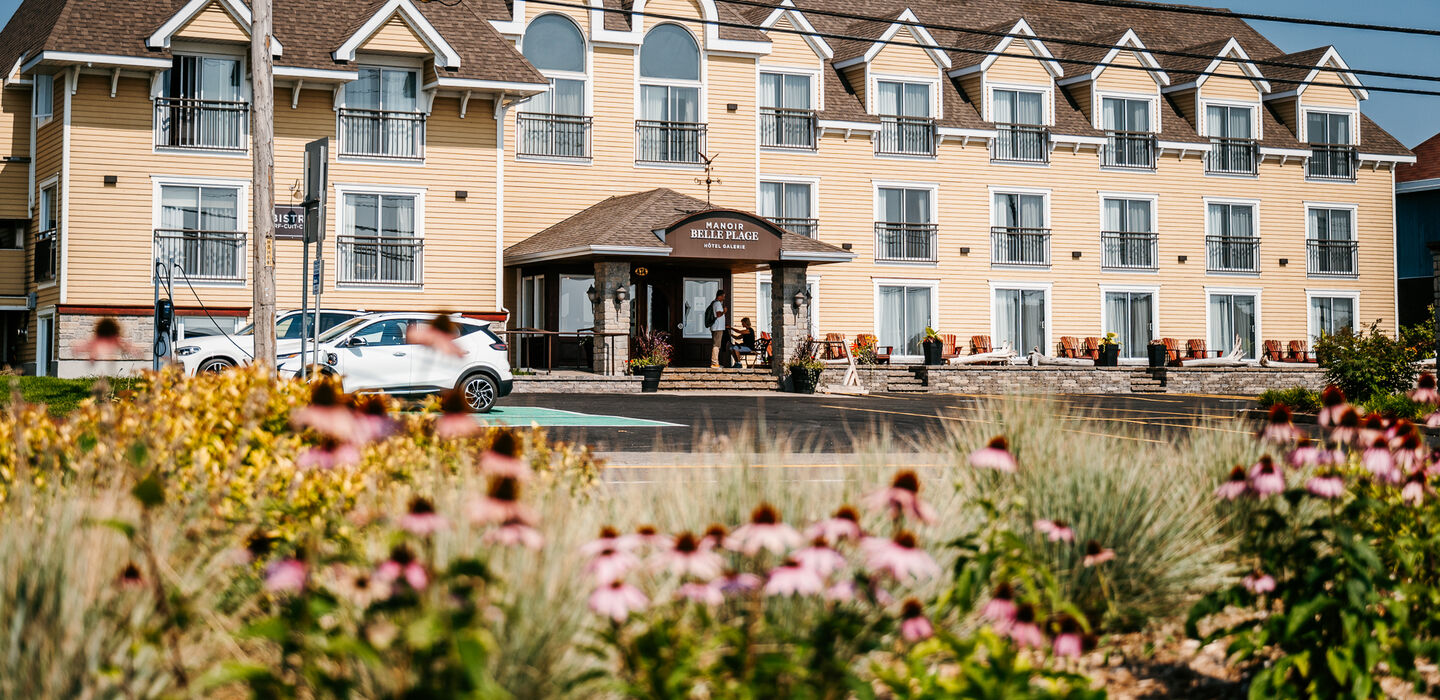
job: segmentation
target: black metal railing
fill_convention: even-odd
[[[1347,277],[1358,277],[1358,242],[1351,240],[1333,240],[1307,239],[1307,272],[1312,275]]]
[[[763,107],[760,111],[760,138],[762,147],[807,150],[816,150],[817,136],[817,116],[815,110]]]
[[[249,113],[250,105],[244,101],[223,101],[170,97],[155,98],[155,146],[165,148],[234,151],[246,151],[248,147]]]
[[[422,113],[365,109],[340,108],[339,112],[340,126],[340,155],[356,157],[404,160],[420,160],[424,158],[426,115]]]
[[[1152,270],[1157,268],[1158,260],[1158,234],[1150,232],[1102,231],[1102,249],[1101,266],[1106,269],[1133,270]]]
[[[245,251],[246,233],[241,231],[174,229],[161,229],[154,230],[154,260],[168,264],[173,260],[190,280],[219,281],[244,281],[246,268],[244,255]]]
[[[938,225],[929,223],[876,222],[874,226],[875,232],[875,262],[938,262]]]
[[[1307,178],[1321,180],[1354,181],[1358,167],[1358,153],[1356,147],[1340,144],[1310,144],[1311,153],[1307,165]]]
[[[517,151],[518,155],[578,159],[587,159],[591,157],[590,144],[591,116],[521,112],[517,117]]]
[[[417,286],[423,282],[423,239],[392,236],[368,236],[340,235],[338,239],[337,283],[394,286]]]
[[[1207,255],[1207,271],[1216,272],[1258,272],[1260,238],[1251,236],[1206,235]]]
[[[1205,159],[1207,173],[1253,175],[1257,174],[1258,156],[1258,148],[1255,139],[1244,138],[1211,137],[1211,148]]]
[[[818,219],[812,218],[786,217],[766,217],[779,227],[792,232],[812,238],[815,238],[818,232]]]
[[[55,279],[57,266],[58,230],[53,228],[48,230],[39,232],[36,237],[36,244],[33,265],[33,277],[36,282],[43,282]]]
[[[901,155],[934,156],[936,152],[937,133],[935,119],[924,117],[895,116],[881,116],[881,127],[875,141],[875,153],[883,155]]]
[[[1050,264],[1050,228],[1011,227],[992,227],[992,264],[1036,266],[1046,266]]]
[[[706,145],[707,126],[702,123],[647,120],[638,120],[636,124],[636,161],[642,163],[668,163],[697,164],[702,163]]]
[[[1107,167],[1149,169],[1154,169],[1156,165],[1157,139],[1151,132],[1109,131],[1107,135],[1107,143],[1103,153],[1103,165]]]
[[[993,161],[1014,162],[1045,163],[1049,161],[1050,143],[1050,133],[1047,127],[1037,125],[1015,124],[1003,124],[997,124],[997,134],[991,148],[991,157]]]

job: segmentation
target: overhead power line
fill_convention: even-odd
[[[1405,27],[1297,17],[1292,17],[1240,12],[1210,8],[1196,7],[1192,5],[1176,6],[1150,2],[1140,2],[1133,0],[1057,0],[1061,2],[1196,15],[1232,17],[1249,20],[1308,25],[1427,36],[1440,36],[1440,29],[1432,29],[1420,27]]]
[[[811,32],[802,30],[771,27],[762,31],[775,32],[837,40],[848,40],[989,56],[1002,56],[1044,62],[1053,60],[1065,63],[1149,72],[1146,67],[1069,58],[1048,59],[1041,56],[1013,54],[990,50],[959,47],[933,46],[914,42],[817,31]],[[633,14],[657,19],[754,30],[760,30],[751,24],[642,11]],[[619,8],[600,7],[560,0],[526,0],[532,4],[629,15],[632,11]],[[1365,85],[1367,91],[1440,97],[1440,91],[1398,87]],[[1165,72],[1197,76],[1217,76],[1229,79],[1243,79],[1213,71],[1167,68]],[[1296,81],[1311,86],[1354,89],[1348,84],[1315,81]],[[891,18],[858,16],[878,22],[894,22]],[[901,23],[926,28],[934,26],[926,23]],[[1015,36],[1025,39],[1039,39],[1026,35],[1009,35],[1001,32],[1001,36]],[[963,28],[951,31],[969,31],[983,33],[988,31]],[[1207,60],[1217,58],[1213,56],[1204,56]],[[1433,79],[1437,76],[1426,76],[1425,79]],[[733,3],[740,0],[722,0]]]

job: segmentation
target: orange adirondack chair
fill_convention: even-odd
[[[1080,358],[1079,340],[1073,336],[1062,336],[1059,341],[1060,345],[1060,357],[1067,358]]]
[[[1208,356],[1208,348],[1206,339],[1187,339],[1186,357],[1192,359],[1204,358]]]
[[[971,354],[980,354],[994,351],[991,343],[991,339],[989,335],[975,335],[971,337]]]
[[[1282,351],[1282,347],[1280,342],[1275,340],[1265,340],[1263,343],[1263,357],[1273,361],[1284,361],[1284,355]]]
[[[1173,338],[1160,338],[1166,349],[1168,359],[1167,362],[1168,365],[1179,365],[1181,358],[1181,352],[1178,340]]]
[[[845,335],[840,333],[826,333],[825,340],[826,341],[822,359],[829,360],[844,359],[844,351],[840,346],[846,342]]]
[[[1318,359],[1308,350],[1308,343],[1303,340],[1293,340],[1288,342],[1288,350],[1287,357],[1288,361],[1295,362],[1317,363]]]
[[[956,335],[952,334],[941,334],[942,344],[942,351],[941,355],[942,359],[948,359],[959,355],[959,349],[957,345]]]
[[[1096,337],[1086,337],[1082,357],[1086,359],[1098,360],[1099,356],[1100,338]]]

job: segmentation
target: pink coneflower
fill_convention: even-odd
[[[494,476],[507,476],[523,481],[527,480],[533,475],[529,465],[520,459],[520,441],[515,432],[507,428],[503,428],[496,431],[490,447],[482,454],[479,465],[482,472]]]
[[[128,562],[117,576],[117,581],[123,588],[137,588],[143,586],[144,580],[141,572],[138,566],[133,562]]]
[[[648,524],[644,524],[637,527],[635,532],[622,536],[627,542],[630,549],[637,549],[643,546],[654,547],[667,547],[670,543],[669,538],[661,535],[656,527]]]
[[[1425,472],[1417,471],[1407,477],[1401,491],[1402,501],[1417,507],[1422,504],[1426,496],[1433,492],[1427,484]]]
[[[304,588],[308,579],[308,571],[305,563],[293,558],[286,558],[274,562],[267,566],[265,571],[264,588],[271,593],[300,593]]]
[[[1044,636],[1036,622],[1036,612],[1032,604],[1022,603],[1017,607],[1013,621],[1001,632],[1013,640],[1021,647],[1040,648],[1044,647]]]
[[[1422,437],[1413,425],[1406,420],[1405,424],[1410,427],[1406,432],[1391,440],[1391,446],[1395,460],[1396,468],[1406,472],[1421,468],[1429,455]]]
[[[434,433],[437,438],[444,440],[473,437],[481,432],[481,426],[470,413],[462,391],[458,390],[451,390],[442,394],[440,404],[442,414],[435,422]]]
[[[1440,393],[1437,389],[1436,377],[1428,372],[1424,372],[1419,375],[1416,388],[1409,392],[1410,399],[1418,403],[1434,405],[1440,404]]]
[[[1058,632],[1054,638],[1052,650],[1055,657],[1064,657],[1077,658],[1082,654],[1084,645],[1083,630],[1078,620],[1069,615],[1061,615],[1057,622]]]
[[[114,360],[123,357],[139,356],[140,352],[135,346],[124,339],[122,329],[118,321],[112,317],[107,316],[98,320],[91,337],[72,346],[72,351],[80,357],[93,362]]]
[[[430,500],[416,496],[410,501],[407,513],[399,519],[399,527],[416,536],[429,536],[446,527],[446,520],[436,512]]]
[[[1270,409],[1266,423],[1258,433],[1258,438],[1278,444],[1289,444],[1303,435],[1293,424],[1291,410],[1283,404],[1275,404]]]
[[[927,524],[935,520],[935,510],[920,499],[918,494],[920,487],[919,479],[915,472],[910,470],[903,470],[896,474],[890,487],[872,493],[865,497],[864,501],[872,510],[886,512],[891,519],[911,518]]]
[[[396,431],[396,421],[389,416],[389,400],[382,394],[371,394],[353,400],[354,416],[357,422],[357,439],[361,442],[373,442],[386,439]]]
[[[472,524],[479,526],[501,523],[509,521],[518,521],[533,526],[538,519],[533,510],[519,501],[520,484],[516,479],[509,477],[496,477],[492,479],[486,496],[473,499],[467,506],[467,514]]]
[[[1115,557],[1115,552],[1111,549],[1103,548],[1097,540],[1089,540],[1086,545],[1085,554],[1082,560],[1083,566],[1090,567],[1113,560]]]
[[[1440,411],[1437,411],[1428,415],[1425,421],[1426,428],[1435,428],[1440,427]]]
[[[854,580],[850,579],[846,579],[838,582],[826,589],[824,596],[827,601],[836,602],[849,602],[855,599],[858,589]]]
[[[810,539],[823,538],[829,541],[839,541],[847,539],[856,540],[860,539],[862,532],[859,523],[859,514],[854,508],[847,505],[839,508],[831,517],[812,524],[806,531],[806,537]]]
[[[1411,421],[1404,419],[1398,419],[1386,431],[1385,436],[1389,441],[1391,449],[1398,449],[1408,441],[1410,437],[1419,434],[1415,426]]]
[[[1035,530],[1043,534],[1052,542],[1073,542],[1075,536],[1073,530],[1062,520],[1046,520],[1043,519],[1034,521],[1034,526]]]
[[[645,609],[649,602],[645,595],[637,588],[627,584],[620,580],[615,580],[596,589],[589,598],[589,607],[596,614],[610,618],[616,623],[623,623],[632,612],[639,612]]]
[[[934,633],[933,624],[926,618],[924,607],[919,601],[913,598],[908,598],[902,605],[900,631],[902,639],[911,643],[921,641],[932,637]]]
[[[824,591],[824,583],[820,575],[792,559],[787,559],[784,563],[770,571],[764,587],[764,594],[771,596],[816,595]]]
[[[544,541],[543,535],[537,530],[519,519],[511,519],[501,524],[501,526],[488,532],[483,539],[484,542],[506,546],[521,546],[533,550],[540,549]]]
[[[1366,415],[1361,419],[1356,441],[1362,445],[1370,445],[1385,437],[1387,428],[1385,420],[1379,414],[1371,413]]]
[[[639,559],[625,549],[607,548],[596,555],[588,562],[584,571],[600,584],[607,584],[613,581],[624,577],[639,564]]]
[[[1250,489],[1257,495],[1263,497],[1284,492],[1285,484],[1284,478],[1277,469],[1269,455],[1263,455],[1256,464],[1252,466],[1249,474],[1250,482]]]
[[[429,584],[429,575],[425,568],[415,557],[414,553],[406,545],[399,545],[392,549],[390,558],[381,564],[377,569],[375,575],[376,579],[386,584],[394,584],[402,581],[416,591],[424,590]]]
[[[1378,479],[1391,483],[1399,483],[1402,474],[1396,463],[1395,456],[1390,450],[1384,438],[1376,438],[1375,442],[1362,453],[1361,460],[1362,465]]]
[[[464,357],[467,353],[455,341],[460,335],[460,330],[450,318],[447,312],[440,312],[428,324],[409,324],[406,335],[406,343],[426,346],[441,354],[457,358]]]
[[[588,557],[594,557],[608,549],[623,549],[627,551],[633,548],[629,540],[621,536],[619,532],[612,526],[607,525],[602,527],[596,540],[587,543],[579,548],[579,554]]]
[[[992,594],[991,598],[981,610],[981,616],[993,623],[997,629],[1002,631],[1014,622],[1017,611],[1013,589],[1009,583],[1002,582],[996,588]]]
[[[1322,407],[1317,417],[1318,424],[1323,428],[1329,428],[1337,424],[1341,414],[1347,406],[1344,392],[1335,385],[1328,385],[1321,393],[1321,401]]]
[[[763,549],[778,555],[801,545],[803,541],[799,533],[789,526],[781,522],[779,513],[769,503],[762,503],[752,513],[750,522],[736,529],[727,540],[726,547],[753,556]]]
[[[1017,469],[1017,462],[1008,447],[1008,442],[1004,436],[996,436],[990,440],[986,446],[971,453],[969,460],[971,467],[996,470],[1013,474]]]
[[[353,444],[340,442],[330,436],[324,436],[319,445],[304,449],[296,458],[296,467],[302,470],[310,470],[315,469],[324,470],[356,464],[360,459],[360,452]]]
[[[1328,449],[1306,437],[1302,435],[1294,447],[1287,456],[1287,461],[1290,466],[1297,469],[1309,466],[1334,464],[1337,460],[1335,452]]]
[[[707,526],[701,538],[715,548],[723,547],[729,533],[725,526],[717,523],[713,523]]]
[[[846,558],[830,546],[824,538],[815,538],[809,547],[797,551],[792,554],[792,558],[801,565],[824,577],[842,569],[846,566]]]
[[[1335,416],[1331,425],[1330,437],[1333,442],[1341,444],[1350,444],[1359,441],[1361,419],[1360,415],[1353,406],[1344,405],[1335,409]]]
[[[762,579],[755,574],[730,571],[726,573],[723,577],[715,582],[718,588],[723,594],[732,595],[751,592],[759,589],[763,583]]]
[[[688,600],[713,607],[722,604],[724,600],[724,596],[719,586],[714,583],[689,582],[680,586],[676,593],[677,599]]]
[[[1249,488],[1246,472],[1242,466],[1237,465],[1232,470],[1228,479],[1215,490],[1215,495],[1225,500],[1234,500],[1245,494]]]
[[[687,531],[676,536],[672,547],[658,555],[660,563],[677,576],[689,576],[706,581],[718,577],[722,572],[724,564],[723,558],[713,550],[713,546],[705,538],[699,538]]]
[[[1242,579],[1242,584],[1251,594],[1260,595],[1272,592],[1276,589],[1276,582],[1273,577],[1257,569]]]
[[[323,379],[312,385],[310,405],[294,410],[291,415],[291,424],[300,429],[308,428],[343,443],[356,442],[362,437],[360,423],[346,404],[345,398],[334,381]]]
[[[907,531],[901,531],[892,539],[873,537],[862,540],[861,547],[867,556],[866,565],[873,573],[884,573],[897,580],[903,580],[909,578],[932,578],[940,573],[939,567],[925,550],[919,548],[915,536]]]
[[[1309,479],[1306,484],[1307,491],[1317,497],[1331,499],[1340,498],[1345,492],[1345,484],[1340,475],[1332,472],[1327,472],[1315,476]]]

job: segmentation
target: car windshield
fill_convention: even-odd
[[[318,339],[320,343],[325,343],[331,341],[348,332],[369,319],[363,316],[359,316],[348,320],[321,333]]]

